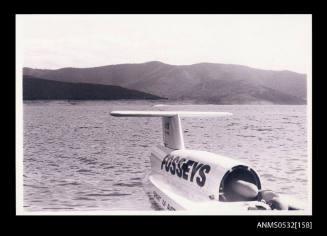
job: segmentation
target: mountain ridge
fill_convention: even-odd
[[[75,83],[84,83],[108,85],[112,85],[147,93],[173,100],[193,100],[206,103],[227,104],[306,104],[306,75],[286,70],[277,71],[252,68],[247,66],[231,64],[208,63],[206,62],[189,65],[172,65],[156,61],[152,61],[144,63],[119,64],[87,68],[77,68],[69,67],[52,70],[46,69],[41,69],[23,68],[23,74],[56,81]]]
[[[148,62],[138,63],[123,63],[106,65],[90,67],[65,67],[54,69],[37,68],[27,67],[23,67],[23,69],[39,70],[50,71],[66,69],[80,69],[99,68],[112,66],[123,65],[132,65],[151,64],[160,64],[172,66],[191,66],[205,64],[233,66],[236,66],[243,67],[251,69],[264,71],[281,72],[290,72],[295,73],[301,75],[305,75],[307,74],[288,70],[287,69],[281,70],[263,69],[257,68],[250,66],[236,64],[228,63],[220,63],[206,62],[202,62],[190,64],[181,64],[177,65],[166,63],[159,61],[146,61]]]

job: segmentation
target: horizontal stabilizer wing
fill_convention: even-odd
[[[232,113],[226,112],[205,112],[185,111],[112,111],[110,114],[113,116],[122,117],[126,116],[127,117],[171,117],[175,116],[184,117],[207,117],[205,116],[215,117],[228,116],[232,115]]]

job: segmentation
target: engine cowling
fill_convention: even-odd
[[[254,200],[258,192],[261,188],[261,184],[259,176],[253,168],[239,161],[220,155],[204,151],[190,150],[174,150],[160,146],[153,149],[151,157],[152,174],[158,176],[164,176],[163,180],[172,190],[194,201],[202,200],[215,199],[221,201],[245,201]]]

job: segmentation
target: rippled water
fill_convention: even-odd
[[[161,118],[123,118],[111,117],[109,113],[113,110],[133,109],[137,110],[150,109],[156,101],[87,101],[81,102],[59,101],[24,101],[24,173],[23,177],[24,187],[24,210],[154,210],[143,188],[143,179],[150,170],[150,147],[162,142]],[[302,200],[307,201],[307,143],[306,106],[273,106],[205,105],[201,106],[188,105],[164,108],[168,110],[225,111],[234,113],[233,117],[215,118],[182,118],[186,148],[205,150],[229,156],[248,163],[254,167],[261,177],[263,187],[291,195]]]

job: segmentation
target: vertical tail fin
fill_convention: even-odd
[[[182,129],[181,122],[179,115],[174,115],[176,116],[168,117],[162,117],[163,141],[165,146],[174,149],[184,149],[184,142],[183,133]]]

